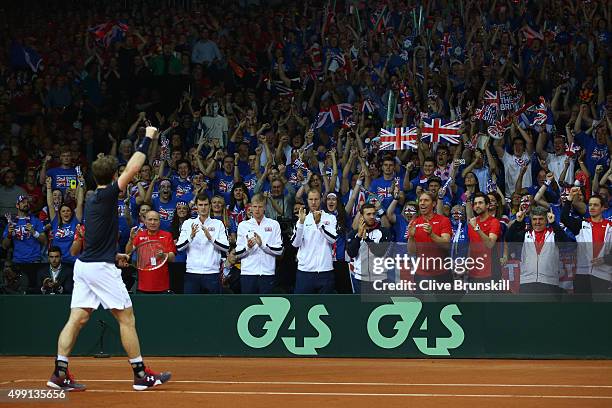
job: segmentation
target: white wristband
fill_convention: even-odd
[[[363,183],[361,179],[359,179],[356,181],[356,185],[361,186]]]
[[[34,238],[38,238],[40,235],[41,234],[37,231],[35,231],[33,235]]]

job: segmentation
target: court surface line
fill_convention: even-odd
[[[549,395],[502,394],[450,394],[428,393],[367,393],[309,392],[244,391],[189,391],[167,390],[159,390],[152,393],[179,394],[216,395],[258,395],[281,396],[335,396],[358,397],[365,397],[369,396],[376,397],[415,397],[468,398],[526,398],[549,399],[612,399],[612,396],[595,396]],[[134,393],[134,390],[88,390],[85,392],[108,393]]]
[[[603,389],[612,388],[612,385],[591,385],[569,384],[506,384],[462,383],[401,383],[379,382],[318,382],[296,381],[234,381],[212,380],[171,380],[171,383],[196,384],[217,384],[272,385],[310,385],[323,386],[327,385],[334,386],[383,386],[416,387],[422,386],[431,387],[464,387],[519,388],[586,388]],[[133,382],[133,380],[125,379],[79,379],[79,381],[84,383],[91,382],[119,382]],[[44,382],[48,380],[44,379],[17,379],[17,380],[2,382],[1,384],[32,382]]]

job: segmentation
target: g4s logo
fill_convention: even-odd
[[[252,305],[243,310],[238,319],[237,326],[237,330],[240,338],[247,345],[253,348],[264,348],[272,344],[276,338],[281,327],[290,310],[291,305],[288,299],[280,297],[260,297],[262,305]],[[297,346],[295,337],[290,336],[280,337],[288,351],[296,355],[317,355],[317,349],[325,347],[330,343],[332,336],[331,331],[325,322],[321,321],[321,316],[329,315],[324,305],[320,304],[311,307],[307,316],[309,322],[318,333],[317,337],[304,337],[304,346]],[[260,337],[254,336],[249,329],[249,321],[256,316],[268,316],[272,319],[266,322],[263,326],[265,333]],[[290,330],[295,330],[295,318],[294,316],[289,327]]]
[[[367,330],[371,340],[379,347],[388,349],[395,348],[403,344],[407,340],[410,331],[422,309],[422,305],[419,299],[413,298],[391,298],[393,303],[382,305],[373,310],[368,319],[367,326]],[[440,313],[440,320],[451,333],[451,337],[441,338],[436,338],[436,346],[432,348],[427,346],[427,338],[421,337],[414,337],[413,339],[416,345],[421,352],[427,355],[434,356],[446,356],[450,355],[449,350],[459,347],[464,342],[465,336],[463,329],[453,318],[453,316],[460,316],[461,312],[456,304],[452,304],[444,307]],[[398,315],[402,318],[394,326],[395,334],[388,338],[379,331],[379,323],[382,318],[391,315]],[[427,330],[427,319],[426,317],[420,328],[422,330]]]

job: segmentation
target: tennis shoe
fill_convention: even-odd
[[[65,376],[57,376],[54,372],[49,381],[45,384],[50,388],[59,390],[63,390],[69,392],[80,392],[86,390],[86,385],[77,383],[71,373],[67,371]]]
[[[165,383],[170,380],[171,376],[171,372],[165,372],[157,373],[147,367],[145,369],[145,376],[141,378],[135,377],[133,387],[133,389],[137,391],[141,391],[161,385]]]

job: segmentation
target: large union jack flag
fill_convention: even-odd
[[[417,127],[408,128],[410,127],[396,127],[398,128],[381,129],[378,140],[381,144],[379,150],[394,150],[417,149]]]
[[[462,121],[453,121],[442,124],[442,121],[439,117],[434,119],[428,119],[424,120],[424,124],[422,130],[422,135],[421,140],[428,142],[435,143],[447,142],[451,144],[459,144],[460,140],[460,128],[462,124]]]
[[[318,117],[316,128],[318,128],[341,121],[348,116],[352,115],[352,105],[348,103],[341,103],[343,104],[332,105],[328,108],[320,111]]]
[[[97,41],[101,43],[106,47],[110,46],[113,42],[122,41],[125,35],[129,28],[128,25],[120,21],[109,21],[109,22],[100,24],[89,28],[88,31],[94,35]]]

